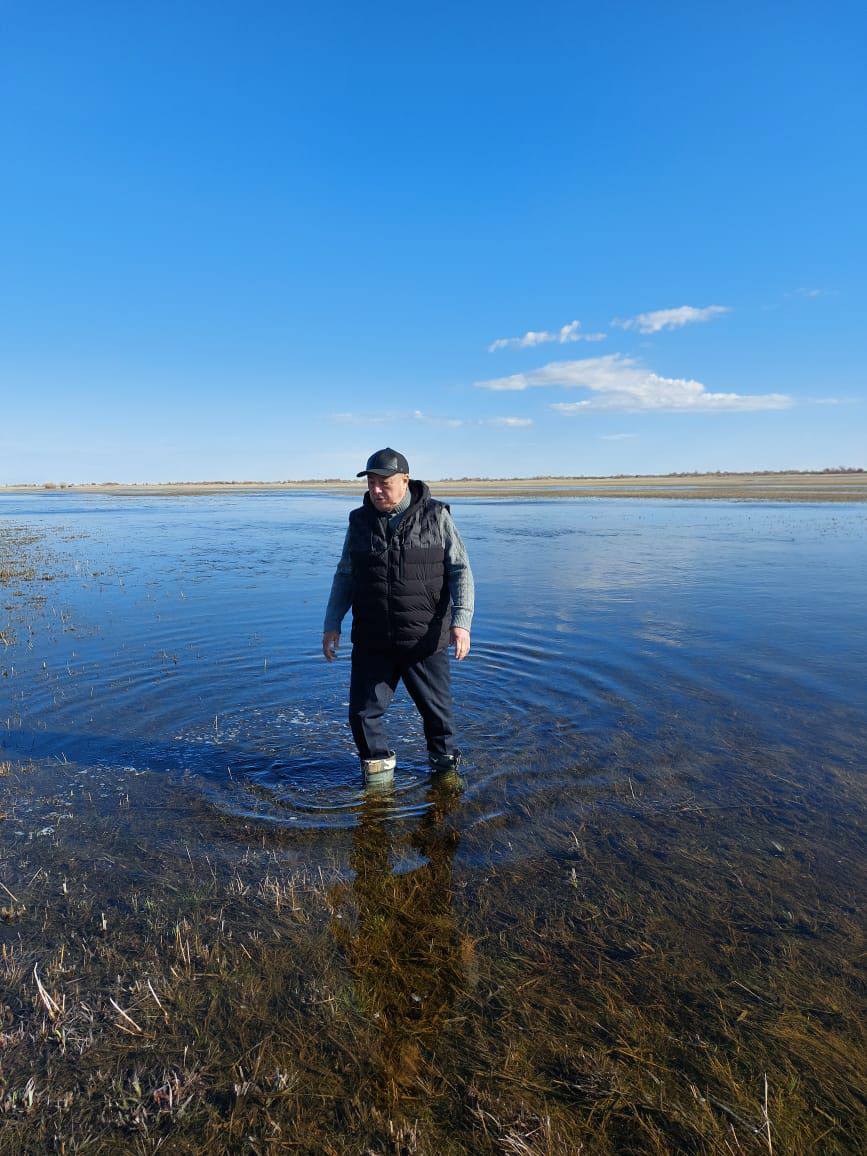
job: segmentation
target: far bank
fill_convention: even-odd
[[[428,480],[434,493],[453,497],[552,498],[590,497],[601,498],[657,498],[821,502],[867,501],[867,472],[860,470],[845,471],[684,474],[598,477],[472,478]],[[40,484],[0,486],[0,493],[69,493],[126,496],[188,496],[245,492],[298,491],[353,495],[364,493],[364,486],[358,479],[314,479],[275,481],[220,481],[124,484],[112,482],[77,484],[47,482]]]

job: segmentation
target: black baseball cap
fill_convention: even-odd
[[[365,469],[358,472],[357,477],[367,476],[371,474],[383,477],[388,477],[397,474],[409,474],[409,468],[407,460],[402,454],[389,447],[377,451],[369,457]]]

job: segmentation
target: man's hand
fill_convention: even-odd
[[[450,644],[454,646],[454,653],[457,661],[461,661],[469,654],[470,648],[470,632],[464,628],[452,627],[450,630]]]
[[[323,633],[322,644],[322,648],[324,656],[328,662],[332,662],[335,658],[339,647],[340,635],[340,631],[328,631]]]

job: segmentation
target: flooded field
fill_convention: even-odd
[[[430,786],[419,720],[402,690],[388,715],[398,766],[393,792],[366,796],[346,723],[349,637],[333,667],[320,657],[321,620],[351,498],[278,492],[197,496],[3,495],[0,511],[0,1152],[516,1153],[859,1153],[867,1125],[864,945],[867,505],[665,500],[456,498],[452,508],[469,547],[478,586],[472,657],[453,671],[467,781],[461,794]]]

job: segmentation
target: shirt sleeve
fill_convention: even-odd
[[[465,545],[448,510],[443,510],[443,531],[445,555],[444,564],[452,603],[451,626],[470,630],[474,611],[474,580]]]
[[[340,632],[342,621],[351,605],[352,599],[352,571],[351,556],[349,548],[349,529],[347,529],[340,558],[333,579],[330,595],[325,614],[323,633],[330,632]]]

